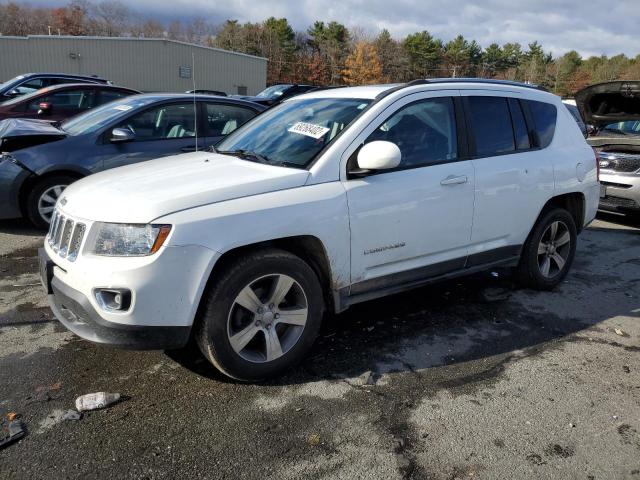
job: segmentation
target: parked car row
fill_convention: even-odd
[[[62,191],[73,181],[98,171],[169,155],[208,148],[265,109],[294,96],[320,87],[308,85],[280,84],[269,87],[255,97],[226,96],[224,92],[199,89],[182,94],[141,94],[137,91],[113,85],[101,78],[58,74],[27,74],[4,83],[0,93],[9,99],[0,105],[0,219],[25,216],[35,225],[43,228],[48,225],[55,204]]]
[[[206,149],[265,109],[262,105],[226,97],[180,94],[140,94],[119,99],[88,111],[59,124],[23,119],[13,119],[0,122],[0,149],[3,153],[0,162],[0,218],[12,218],[24,215],[35,225],[43,228],[48,225],[56,202],[64,189],[75,180],[103,170],[179,153]]]
[[[34,201],[32,216],[51,215],[50,229],[39,255],[42,281],[56,317],[72,332],[96,342],[136,349],[181,348],[192,339],[215,367],[232,378],[250,382],[278,375],[302,359],[314,343],[324,312],[339,312],[355,304],[429,283],[497,267],[515,267],[519,281],[532,288],[551,289],[562,281],[572,264],[579,232],[595,217],[599,198],[597,158],[560,98],[534,87],[512,82],[453,79],[314,91],[288,99],[258,115],[261,105],[227,97],[190,97],[133,96],[98,107],[51,130],[57,140],[9,153],[0,166],[0,178],[24,175],[30,181],[46,178],[52,151],[58,151],[59,164],[82,165],[82,174],[130,163],[155,142],[173,142],[188,150],[215,143],[213,150],[191,152],[100,172],[72,184],[60,195],[60,181],[42,185],[33,198],[58,198],[43,209]],[[237,128],[250,114],[255,117]]]

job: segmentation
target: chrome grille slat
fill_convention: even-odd
[[[59,250],[62,232],[63,232],[66,221],[66,218],[62,215],[60,215],[60,216],[54,237],[53,242],[52,248],[57,252]]]
[[[71,218],[67,218],[64,225],[61,236],[59,248],[59,255],[64,258],[67,255],[75,223]]]
[[[60,222],[60,214],[56,210],[55,214],[55,218],[52,223],[51,230],[49,237],[49,243],[52,247],[53,246],[57,232],[58,227]]]
[[[52,249],[61,257],[66,258],[70,261],[75,261],[80,250],[86,229],[86,225],[64,216],[61,212],[55,210],[52,216],[50,228],[48,235],[48,242]]]
[[[79,252],[81,243],[85,232],[85,225],[81,223],[76,223],[74,230],[71,237],[67,258],[71,261],[75,260]]]

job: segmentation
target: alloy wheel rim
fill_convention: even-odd
[[[68,185],[55,185],[50,187],[43,192],[38,200],[38,211],[41,217],[46,223],[50,222],[56,203],[62,193],[67,186]]]
[[[563,271],[570,253],[571,243],[571,237],[569,229],[564,222],[558,220],[551,223],[544,232],[539,243],[537,253],[537,260],[540,273],[546,278],[554,278]]]
[[[308,316],[308,304],[305,292],[297,281],[285,274],[272,274],[257,278],[245,286],[237,295],[230,310],[227,323],[227,333],[229,342],[235,353],[245,360],[254,363],[266,363],[276,360],[291,350],[298,342],[304,330]]]

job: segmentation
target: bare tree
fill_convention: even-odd
[[[127,33],[130,28],[130,20],[133,15],[131,10],[124,4],[118,0],[104,0],[92,6],[90,10],[94,24],[95,33],[104,36],[121,36]]]

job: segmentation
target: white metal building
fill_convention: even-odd
[[[0,81],[5,81],[22,73],[43,72],[96,75],[110,80],[117,84],[147,92],[156,91],[169,91],[182,92],[193,89],[194,77],[196,89],[222,90],[228,94],[255,94],[266,87],[267,58],[259,57],[165,39],[105,37],[41,36],[15,37],[0,36]],[[192,64],[195,58],[195,70]]]

